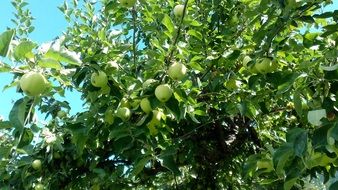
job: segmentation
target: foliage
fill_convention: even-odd
[[[39,46],[26,37],[33,31],[30,14],[23,0],[12,0],[17,12],[15,21],[17,28],[6,31],[0,35],[0,55],[6,57],[1,64],[0,71],[14,73],[14,79],[7,87],[15,87],[23,74],[32,71],[42,72],[49,82],[48,89],[43,95],[35,97],[25,96],[15,102],[9,116],[9,121],[0,121],[0,187],[6,189],[31,189],[43,184],[46,189],[265,189],[311,189],[330,180],[332,190],[338,183],[334,181],[337,168],[338,141],[337,104],[336,100],[338,83],[337,49],[338,37],[337,28],[338,12],[320,12],[321,8],[333,1],[307,0],[303,1],[285,0],[274,1],[262,0],[185,0],[182,17],[174,16],[173,9],[180,2],[174,1],[139,0],[132,8],[124,7],[116,0],[86,1],[66,1],[59,7],[69,24],[67,30],[54,41]],[[78,90],[85,105],[74,115],[67,114],[71,108],[67,102],[58,100],[57,96],[64,96],[66,90]],[[174,80],[168,76],[169,65],[176,62],[184,64],[188,70],[181,80]],[[159,84],[169,84],[174,93],[168,101],[160,102],[153,93]],[[92,86],[91,74],[103,72],[109,77],[106,85]],[[144,98],[149,99],[152,112],[145,113],[138,104]],[[47,124],[42,124],[36,117],[37,111],[47,114]],[[31,164],[36,158],[42,161],[42,170],[34,170]],[[116,110],[128,110],[128,117],[123,117]]]

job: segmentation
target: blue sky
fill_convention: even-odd
[[[35,28],[35,31],[29,36],[32,40],[41,44],[41,43],[50,41],[61,34],[67,27],[67,23],[64,19],[63,14],[59,11],[57,7],[63,3],[63,0],[28,0],[29,5],[28,6],[32,14],[35,19],[32,24]],[[2,92],[2,88],[12,80],[12,76],[9,74],[0,73],[0,116],[7,118],[10,110],[14,102],[19,99],[22,95],[16,92],[16,88],[12,88]],[[0,0],[0,16],[1,20],[0,25],[0,33],[6,30],[6,27],[12,27],[14,26],[10,20],[14,17],[12,13],[14,10],[9,0]],[[82,103],[79,99],[79,93],[71,93],[67,92],[66,95],[68,101],[73,109],[71,111],[72,114],[76,113],[82,107]],[[325,8],[325,12],[326,11],[338,10],[338,0],[334,0],[334,4],[329,6]]]

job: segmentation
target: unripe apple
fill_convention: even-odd
[[[107,76],[103,71],[99,71],[98,73],[96,72],[92,73],[91,78],[91,84],[96,87],[102,87],[107,86],[108,80]]]
[[[64,118],[67,114],[65,111],[61,110],[57,112],[57,117],[62,118]]]
[[[263,74],[269,72],[269,70],[271,66],[272,62],[270,58],[264,58],[256,62],[255,67],[256,68],[258,72],[263,73]]]
[[[46,89],[48,86],[47,80],[46,79],[41,73],[35,72],[30,72],[23,75],[20,80],[20,86],[24,93],[25,92],[27,95],[32,96],[38,96],[42,94]]]
[[[168,74],[171,78],[175,80],[179,80],[183,79],[187,71],[187,70],[186,66],[180,63],[174,62],[176,63],[174,63],[170,66],[168,70]]]
[[[136,1],[137,0],[119,0],[122,5],[126,7],[133,7],[135,5]]]
[[[181,5],[176,5],[174,8],[173,12],[176,17],[182,17],[183,16],[184,6],[185,5],[183,5],[179,4]]]
[[[140,106],[143,111],[148,114],[148,113],[152,111],[152,109],[150,101],[149,102],[148,98],[143,98],[140,103]]]
[[[162,112],[157,110],[153,110],[153,116],[151,122],[156,125],[160,124],[161,119],[163,114]]]
[[[33,161],[32,164],[33,169],[38,170],[42,169],[41,168],[41,163],[42,165],[41,160],[37,159]]]
[[[129,120],[131,116],[131,112],[129,108],[125,107],[122,107],[118,109],[116,115],[116,116],[120,118],[124,121],[128,121]]]
[[[155,90],[155,95],[158,100],[162,102],[166,102],[167,101],[171,98],[172,94],[172,90],[170,86],[167,84],[162,84],[158,86],[157,86]]]
[[[44,189],[44,185],[40,183],[39,183],[35,185],[34,189],[37,190],[43,190]]]
[[[114,115],[113,110],[109,109],[105,112],[105,114],[104,121],[110,125],[114,123]]]

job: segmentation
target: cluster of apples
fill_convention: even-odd
[[[114,121],[114,115],[119,118],[123,121],[128,121],[131,116],[131,111],[129,107],[129,104],[126,99],[122,99],[119,106],[115,113],[113,109],[108,109],[105,113],[105,122],[111,125]],[[187,70],[186,66],[181,63],[175,62],[169,66],[167,73],[170,78],[174,80],[181,80],[185,77]],[[155,88],[154,95],[160,102],[164,103],[168,101],[172,97],[173,91],[169,84],[160,84]],[[141,110],[147,114],[153,111],[153,118],[152,122],[158,124],[162,116],[161,112],[157,110],[153,110],[151,103],[148,98],[144,97],[141,101],[135,103],[137,104],[139,103]],[[101,87],[107,85],[107,81],[106,74],[102,71],[92,74],[91,81],[92,85],[97,87]],[[155,79],[148,79],[143,84],[144,89],[153,83],[154,83]]]

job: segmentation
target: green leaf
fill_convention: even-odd
[[[46,58],[55,59],[53,60],[57,61],[70,64],[73,65],[77,65],[77,66],[81,65],[82,62],[81,61],[77,56],[75,53],[67,50],[62,50],[58,51],[53,49],[49,49],[45,55],[43,56]]]
[[[320,126],[322,124],[321,120],[322,118],[326,118],[326,111],[325,109],[321,109],[319,110],[312,110],[308,112],[307,118],[309,123],[316,126]]]
[[[177,99],[173,97],[172,97],[168,100],[170,101],[167,101],[165,105],[166,105],[166,106],[173,115],[175,116],[176,120],[180,121],[178,120],[182,119],[180,117],[180,110],[179,103]]]
[[[167,156],[163,158],[163,166],[167,168],[172,172],[173,172],[174,175],[177,176],[181,174],[180,170],[179,170],[177,165],[174,160],[174,157],[172,156]]]
[[[274,152],[273,157],[273,162],[276,169],[276,173],[279,175],[284,175],[284,169],[286,164],[288,163],[289,159],[293,157],[293,144],[289,143],[286,143],[282,145]]]
[[[7,30],[7,31],[2,33],[0,36],[0,56],[6,57],[7,56],[10,44],[15,34],[15,30],[11,29],[12,30]]]
[[[13,126],[10,121],[0,121],[0,129],[8,129],[13,127]]]
[[[203,37],[203,35],[199,32],[195,30],[189,30],[188,33],[190,36],[194,36],[195,37],[199,40],[201,41]]]
[[[284,182],[284,190],[289,190],[294,186],[297,181],[298,178],[294,178],[290,179]]]
[[[303,113],[302,106],[302,102],[299,91],[295,91],[293,95],[293,100],[296,112],[297,112],[298,116],[302,117]]]
[[[61,64],[57,61],[53,59],[46,58],[42,58],[38,60],[38,65],[44,68],[53,68],[59,70],[61,69]]]
[[[330,66],[326,66],[320,65],[320,69],[327,71],[333,71],[338,69],[338,64],[337,64]]]
[[[32,50],[38,45],[30,41],[26,40],[26,41],[19,42],[21,43],[17,45],[14,50],[14,54],[13,54],[15,59],[18,60],[22,60],[26,58],[28,59],[33,58],[34,58],[34,55],[32,51]]]
[[[75,123],[67,126],[72,132],[72,142],[76,145],[77,149],[76,148],[78,155],[82,155],[85,144],[87,142],[88,136],[88,127],[83,126],[81,123]]]
[[[150,156],[148,156],[140,160],[135,164],[134,163],[134,167],[132,173],[133,176],[137,176],[143,169],[146,164],[152,159]]]
[[[28,145],[32,142],[34,135],[31,129],[27,128],[24,128],[24,130],[20,141],[17,147],[18,148],[22,148]]]
[[[174,25],[170,17],[166,14],[165,13],[163,20],[162,19],[162,24],[166,27],[171,34],[173,34],[175,27],[174,29]]]
[[[295,129],[290,130],[287,134],[286,138],[287,142],[292,143],[293,145],[295,155],[300,157],[304,155],[307,149],[307,141],[308,137],[307,132],[305,129],[297,128],[293,128]]]
[[[9,120],[14,127],[20,131],[23,129],[24,125],[25,115],[27,107],[28,100],[27,98],[23,98],[18,100],[14,103],[14,104],[11,111],[10,112],[9,116]]]
[[[330,185],[329,190],[337,190],[338,188],[338,181],[336,181]]]

